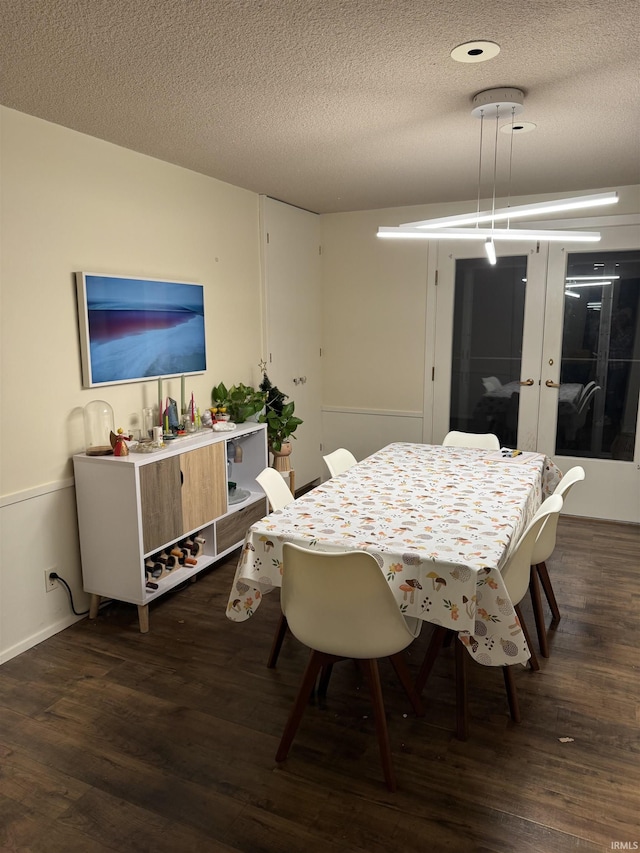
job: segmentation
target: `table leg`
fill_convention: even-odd
[[[469,720],[466,669],[468,652],[461,642],[456,637],[455,644],[455,669],[456,691],[456,735],[459,740],[467,741],[469,733]]]

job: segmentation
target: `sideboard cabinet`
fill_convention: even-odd
[[[169,442],[165,447],[150,453],[131,453],[126,457],[77,455],[73,458],[84,590],[91,595],[90,616],[95,619],[101,597],[137,604],[141,632],[149,630],[148,606],[150,602],[204,569],[239,546],[248,528],[267,513],[266,498],[255,478],[267,464],[266,426],[252,423],[240,425],[233,431],[223,432],[205,431]]]

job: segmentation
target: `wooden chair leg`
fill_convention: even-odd
[[[425,657],[423,661],[415,684],[416,692],[420,695],[424,688],[434,664],[446,638],[450,632],[447,628],[440,626],[436,626],[433,632]]]
[[[393,792],[397,789],[392,760],[388,731],[377,660],[362,660],[368,678],[370,691],[372,700],[380,753],[384,776],[388,789]]]
[[[468,652],[460,640],[455,642],[455,671],[456,693],[456,735],[459,740],[467,741],[469,733],[469,720],[467,686],[466,668]]]
[[[550,626],[551,629],[555,629],[560,621],[561,616],[545,561],[536,567],[541,582],[552,614],[552,620]]]
[[[319,699],[324,699],[326,696],[333,666],[330,662],[321,668],[322,670],[320,676],[317,693]]]
[[[403,651],[389,657],[397,676],[403,687],[417,716],[424,716],[425,712],[419,695],[412,681]]]
[[[538,574],[536,567],[532,566],[530,572],[529,588],[530,592],[534,617],[540,650],[543,657],[548,658],[549,654],[547,635]]]
[[[515,605],[514,609],[517,616],[530,652],[529,665],[533,671],[540,671],[540,666],[537,657],[535,653],[528,628],[524,619],[519,605]]]
[[[521,719],[517,695],[513,673],[513,667],[509,666],[502,666],[503,673],[511,717],[514,722],[520,723]]]
[[[284,639],[288,630],[288,624],[285,616],[281,613],[280,617],[268,659],[267,666],[269,668],[275,668],[276,664],[282,645]]]
[[[326,656],[316,651],[312,650],[303,678],[301,685],[288,719],[277,751],[275,761],[280,762],[285,760],[314,687],[319,673],[325,661]]]

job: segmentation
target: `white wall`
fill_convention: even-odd
[[[78,550],[71,456],[84,449],[82,409],[92,399],[106,399],[114,409],[116,426],[132,427],[144,406],[157,402],[157,383],[140,383],[94,389],[82,389],[73,271],[107,272],[201,282],[205,285],[209,370],[188,384],[201,406],[209,404],[211,386],[220,382],[256,382],[261,354],[261,324],[258,195],[0,106],[0,307],[1,313],[0,416],[0,661],[5,660],[74,621],[63,589],[45,593],[44,570],[52,566],[72,585],[77,610],[86,608]],[[179,399],[180,382],[165,382],[165,393]]]

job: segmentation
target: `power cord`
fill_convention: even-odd
[[[86,615],[91,611],[87,610],[80,612],[76,611],[74,604],[72,591],[67,581],[54,571],[49,573],[49,578],[52,580],[56,580],[62,583],[68,592],[71,608],[74,615],[81,616]],[[112,602],[106,601],[99,604],[99,610]]]

